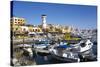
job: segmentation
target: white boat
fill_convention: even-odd
[[[96,56],[94,55],[92,50],[93,44],[88,38],[84,44],[84,42],[79,44],[81,45],[78,47],[80,47],[79,56],[81,56],[82,59],[87,59],[92,60],[96,59]]]
[[[20,45],[16,45],[16,47],[32,47],[32,45],[28,44],[18,44]]]
[[[82,55],[82,57],[85,56],[83,57],[87,56],[87,53],[88,55],[91,51],[90,50],[92,49],[93,43],[88,39],[84,41],[83,40],[81,41],[79,42],[81,43],[75,44],[72,45],[72,44],[69,46],[68,47],[66,42],[66,46],[64,43],[63,45],[59,44],[59,46],[57,45],[50,48],[52,49],[49,49],[50,52],[54,59],[55,58],[59,60],[71,62],[79,62],[80,60],[80,56],[78,55]],[[60,48],[59,49],[59,47],[60,47]]]
[[[88,39],[87,38],[86,42],[81,42],[80,45],[80,52],[85,52],[91,49],[93,45],[93,43]]]
[[[48,40],[40,40],[33,45],[35,49],[43,49],[50,45]]]
[[[48,40],[40,40],[32,46],[35,48],[33,48],[35,52],[42,55],[46,55],[49,54],[48,47],[50,45]]]
[[[22,49],[28,52],[30,57],[33,57],[32,45],[28,44],[20,44],[16,46],[18,47],[22,47]]]

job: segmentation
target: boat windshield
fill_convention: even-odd
[[[80,45],[81,47],[85,47],[87,45],[85,43],[81,43]]]

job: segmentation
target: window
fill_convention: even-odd
[[[12,19],[9,21],[14,21]]]
[[[34,30],[37,31],[37,30],[38,29]]]
[[[85,43],[81,43],[80,45],[81,47],[85,47],[87,45]]]
[[[14,20],[17,21],[17,19]]]
[[[17,23],[20,24],[20,22]]]
[[[17,20],[20,21],[20,19]]]
[[[23,30],[24,31],[26,31],[25,27]]]
[[[33,31],[34,33],[34,28]]]
[[[91,43],[87,44],[90,45],[91,45]]]
[[[16,32],[18,29],[19,28],[16,28]]]

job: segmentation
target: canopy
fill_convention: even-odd
[[[72,46],[66,45],[59,45],[58,48],[67,48]]]

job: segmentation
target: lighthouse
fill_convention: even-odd
[[[45,15],[43,15],[41,16],[42,20],[42,29],[45,30],[46,30],[47,26],[46,20],[47,16]]]

